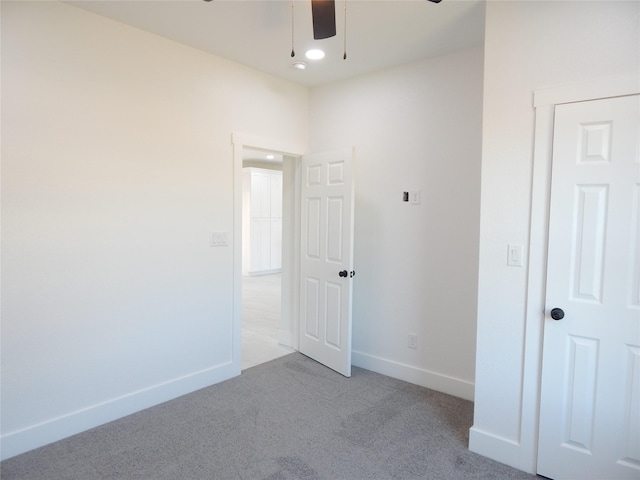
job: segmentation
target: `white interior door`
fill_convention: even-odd
[[[636,95],[561,105],[555,110],[545,325],[544,336],[538,456],[538,473],[553,479],[639,479],[640,475],[640,256],[639,248],[640,172],[640,97]]]
[[[352,263],[353,253],[354,196],[352,166],[353,162],[353,151],[345,151],[310,155],[302,157],[301,172],[301,230],[299,351],[308,356],[348,377],[351,375],[351,308],[353,267]]]

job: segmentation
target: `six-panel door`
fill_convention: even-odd
[[[351,300],[353,241],[353,203],[352,150],[304,156],[302,160],[301,205],[301,273],[300,296],[300,352],[347,376],[351,376]]]
[[[547,276],[547,290],[540,414],[538,473],[554,479],[640,479],[640,254],[639,250],[640,170],[640,98],[636,95],[556,106],[555,114]],[[564,317],[554,321],[550,312],[555,308],[563,310]]]

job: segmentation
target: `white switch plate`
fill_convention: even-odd
[[[514,266],[521,267],[524,265],[523,250],[523,246],[519,245],[509,244],[508,247],[508,251],[507,266]]]
[[[214,232],[210,234],[210,247],[227,246],[228,244],[228,236],[227,232]]]
[[[421,191],[419,190],[413,190],[409,192],[410,202],[413,205],[417,205],[421,203]]]

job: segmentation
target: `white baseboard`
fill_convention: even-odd
[[[352,351],[352,364],[356,366],[431,389],[468,400],[473,401],[475,386],[473,382],[466,381],[397,362],[356,351]]]
[[[5,434],[0,437],[0,459],[3,460],[87,430],[145,409],[231,378],[240,374],[240,369],[230,362],[190,374],[95,405],[27,427],[23,429]]]
[[[251,277],[258,276],[270,275],[279,273],[283,273],[281,267],[276,269],[265,270],[253,271],[243,270],[242,273],[243,276],[247,276]]]
[[[535,475],[535,471],[528,471],[527,465],[523,465],[522,458],[522,449],[520,443],[480,430],[474,426],[470,428],[469,437],[469,450],[473,452],[492,459],[520,470],[524,470]]]
[[[296,348],[293,343],[293,336],[291,332],[280,329],[279,332],[279,339],[278,343],[287,347],[295,349]]]

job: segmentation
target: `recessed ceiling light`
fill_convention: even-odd
[[[296,62],[292,64],[293,67],[300,70],[305,70],[306,68],[306,63],[302,62]]]
[[[312,49],[307,51],[305,55],[309,59],[314,60],[318,60],[324,58],[325,54],[322,50],[316,49]]]
[[[274,155],[270,154],[269,153],[266,157],[267,159],[272,160],[275,158]]]

